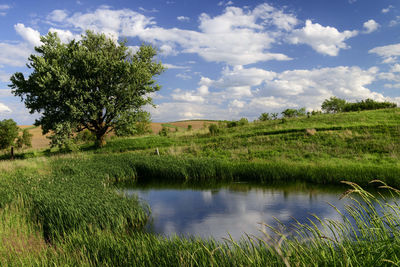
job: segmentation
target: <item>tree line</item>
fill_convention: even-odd
[[[397,107],[397,103],[387,102],[389,101],[379,102],[369,98],[360,101],[354,102],[347,102],[345,99],[341,99],[336,97],[332,97],[327,99],[322,103],[321,108],[324,112],[329,113],[349,112],[353,111],[372,110],[389,108],[393,108]]]
[[[333,96],[328,99],[324,100],[321,106],[321,111],[316,111],[306,112],[306,108],[294,109],[286,109],[280,113],[282,118],[289,118],[305,116],[309,116],[319,114],[323,112],[326,113],[334,113],[347,112],[368,110],[372,110],[390,108],[396,108],[398,104],[386,101],[381,102],[368,98],[367,99],[355,102],[348,102],[344,99],[341,99]],[[278,119],[279,113],[261,113],[258,119],[260,121],[274,120]]]

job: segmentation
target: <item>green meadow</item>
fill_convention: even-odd
[[[5,152],[0,163],[0,265],[5,266],[155,266],[388,266],[400,264],[400,241],[399,237],[400,211],[398,205],[391,200],[368,193],[368,187],[379,186],[397,198],[400,186],[400,108],[379,110],[316,115],[249,123],[209,122],[201,130],[192,130],[176,127],[165,136],[153,135],[128,138],[110,138],[103,148],[95,149],[92,143],[81,144],[77,150],[68,153],[55,150],[19,151],[14,161],[8,160]],[[339,213],[342,221],[327,221],[319,217],[314,224],[296,224],[296,234],[287,237],[276,228],[274,237],[265,233],[263,238],[249,236],[240,240],[217,241],[212,239],[173,237],[169,238],[146,232],[145,227],[152,215],[149,205],[135,197],[127,198],[115,188],[120,184],[149,180],[153,181],[205,185],[234,181],[245,181],[263,184],[311,183],[329,186],[348,181],[345,196],[353,199],[345,214]],[[216,124],[210,132],[210,124]]]

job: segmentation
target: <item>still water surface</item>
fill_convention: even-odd
[[[150,231],[168,236],[176,234],[188,236],[193,235],[205,238],[212,237],[218,240],[227,238],[229,233],[236,241],[245,234],[262,236],[261,229],[267,230],[260,223],[277,225],[274,217],[287,226],[291,226],[295,218],[302,223],[306,223],[311,213],[320,217],[340,220],[340,216],[327,202],[332,204],[343,211],[345,205],[349,200],[339,198],[346,188],[323,188],[302,186],[270,187],[251,185],[244,183],[235,183],[211,188],[202,188],[178,186],[142,185],[123,189],[126,195],[136,195],[150,205],[152,212],[152,219],[148,227]]]

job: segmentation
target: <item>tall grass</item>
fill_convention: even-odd
[[[174,237],[167,238],[141,231],[149,215],[145,207],[135,197],[131,200],[117,194],[110,184],[133,179],[144,180],[153,174],[159,180],[175,180],[181,182],[240,179],[268,182],[271,176],[283,179],[293,179],[305,172],[303,165],[286,171],[283,165],[267,168],[265,164],[251,163],[245,166],[240,163],[203,159],[147,156],[125,153],[120,155],[92,154],[57,157],[37,165],[45,164],[46,171],[41,175],[31,173],[36,163],[26,164],[26,169],[11,170],[0,177],[5,186],[9,182],[7,190],[1,187],[0,191],[13,190],[11,196],[2,206],[0,216],[4,230],[0,230],[3,247],[0,246],[0,253],[5,253],[0,258],[1,265],[55,265],[170,266],[184,265],[203,266],[274,266],[290,265],[365,266],[398,264],[400,248],[399,235],[400,215],[399,206],[390,199],[380,199],[368,193],[355,183],[349,183],[351,189],[346,196],[359,195],[347,208],[347,213],[337,213],[341,219],[337,221],[326,221],[316,216],[309,224],[295,224],[293,235],[274,227],[275,235],[262,238],[250,237],[238,241],[230,239],[223,242],[207,239]],[[13,228],[20,232],[15,238],[19,242],[11,246],[3,241],[13,234]],[[366,170],[361,167],[353,175],[358,176],[364,172],[371,174],[374,170]],[[348,166],[347,174],[355,170],[355,166]],[[334,170],[327,167],[324,172],[331,175]],[[21,246],[27,248],[21,255],[18,251]],[[398,197],[399,191],[392,189],[393,196]],[[321,172],[314,177],[320,180]],[[385,170],[375,170],[379,174]],[[287,178],[288,172],[294,175]],[[37,244],[32,247],[26,244]]]
[[[42,175],[40,169],[30,169],[33,165],[26,169],[18,169],[0,174],[0,208],[14,201],[18,195],[30,203],[29,210],[29,215],[32,221],[42,226],[43,237],[48,241],[59,239],[69,232],[81,229],[90,229],[94,228],[105,229],[112,229],[112,231],[137,231],[143,229],[149,217],[149,210],[146,204],[135,198],[130,199],[118,194],[115,190],[108,186],[109,180],[107,174],[112,172],[106,172],[99,176],[91,175],[87,172],[78,173],[74,167],[81,165],[78,157],[74,162],[63,157],[48,160],[43,169],[48,169]]]
[[[228,239],[224,242],[218,242],[212,239],[184,238],[176,237],[166,238],[152,234],[140,233],[129,235],[124,234],[120,235],[108,231],[100,230],[88,233],[82,232],[74,232],[66,237],[62,245],[63,250],[69,253],[79,250],[84,257],[85,261],[93,265],[134,266],[280,266],[386,266],[399,264],[400,240],[399,232],[400,214],[399,206],[390,199],[375,197],[354,183],[347,183],[352,187],[345,195],[351,198],[352,202],[346,206],[346,212],[342,213],[336,210],[341,220],[325,220],[316,216],[307,224],[296,223],[293,227],[295,231],[291,235],[274,227],[275,235],[266,234],[262,237],[253,237],[249,236],[239,241]],[[399,191],[391,190],[394,196],[399,197]]]
[[[371,180],[380,179],[395,186],[400,186],[399,174],[400,166],[387,164],[368,164],[361,162],[349,162],[345,160],[334,160],[316,163],[304,161],[295,162],[291,161],[235,162],[230,160],[220,159],[173,156],[149,156],[132,153],[110,154],[88,155],[84,157],[63,159],[61,163],[54,164],[64,173],[69,173],[73,175],[81,175],[85,177],[94,177],[112,183],[127,181],[139,181],[154,180],[162,182],[203,183],[214,183],[230,181],[249,181],[267,184],[274,183],[284,183],[300,181],[318,184],[338,184],[345,178],[364,186]]]

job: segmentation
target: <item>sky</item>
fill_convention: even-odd
[[[287,108],[305,108],[309,111],[320,109],[322,102],[332,96],[354,101],[370,98],[379,101],[390,101],[400,104],[400,0],[312,0],[300,1],[290,0],[252,1],[172,0],[118,0],[26,1],[0,1],[0,120],[12,118],[20,125],[33,124],[40,114],[30,114],[19,97],[12,96],[9,78],[14,72],[21,72],[28,76],[31,70],[26,67],[29,55],[34,53],[34,47],[40,45],[40,35],[46,35],[49,31],[56,32],[64,43],[78,38],[87,30],[104,33],[116,40],[126,40],[129,47],[135,51],[143,43],[151,44],[158,49],[157,59],[168,69],[155,79],[162,87],[160,91],[151,95],[156,107],[146,107],[155,122],[161,122],[194,119],[221,119],[232,120],[245,117],[252,121],[264,112],[280,112]]]

